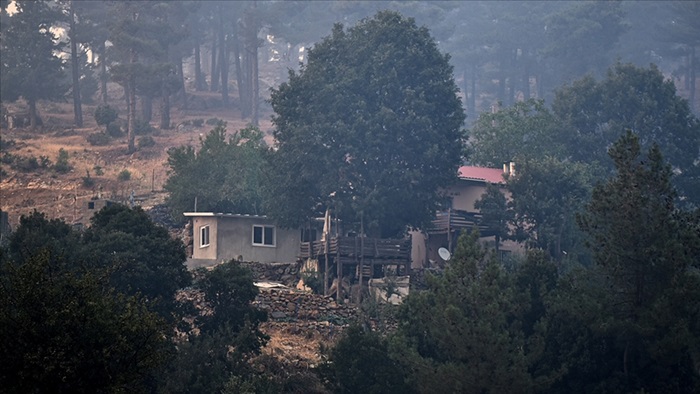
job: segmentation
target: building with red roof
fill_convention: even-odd
[[[509,194],[505,187],[505,182],[508,176],[514,174],[515,168],[513,163],[505,163],[503,169],[472,166],[463,166],[458,169],[458,181],[448,189],[446,194],[449,198],[446,210],[438,213],[430,229],[412,232],[412,268],[427,267],[434,263],[444,262],[437,251],[441,248],[445,248],[452,254],[457,243],[457,239],[462,232],[478,228],[483,241],[490,246],[495,246],[495,238],[485,226],[480,225],[481,216],[479,210],[475,208],[475,203],[485,192],[488,184],[502,185],[502,191],[509,199]],[[521,250],[523,246],[511,241],[502,241],[499,247],[502,255]]]

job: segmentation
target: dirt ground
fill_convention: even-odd
[[[69,153],[72,170],[64,175],[47,168],[25,171],[14,169],[3,161],[0,183],[0,208],[9,213],[11,226],[17,226],[20,215],[25,215],[35,210],[42,211],[52,218],[60,218],[69,223],[77,223],[84,219],[80,215],[82,202],[98,196],[124,201],[134,192],[144,209],[162,202],[165,197],[161,189],[167,177],[167,149],[184,145],[198,146],[200,137],[204,135],[211,129],[211,125],[179,127],[185,120],[218,118],[227,122],[227,130],[232,131],[245,127],[249,121],[241,119],[238,111],[234,109],[184,110],[173,108],[171,116],[175,128],[168,130],[157,130],[152,136],[156,144],[151,147],[139,149],[134,154],[127,154],[127,137],[115,139],[109,146],[92,146],[87,141],[87,136],[100,130],[93,117],[95,105],[83,106],[84,128],[73,128],[72,104],[66,103],[40,103],[40,112],[45,126],[33,132],[28,129],[0,129],[2,148],[0,155],[12,155],[24,158],[34,157],[39,159],[43,156],[55,163],[61,148]],[[272,143],[270,115],[269,110],[261,114],[260,129],[267,133],[266,141]],[[216,99],[218,93],[197,93],[193,98],[203,100]],[[127,181],[118,180],[119,173],[125,170],[129,171],[132,177]],[[160,115],[155,104],[152,125],[157,126]],[[85,186],[83,180],[87,175],[94,181],[92,186]],[[120,118],[124,118],[125,108],[120,108]]]

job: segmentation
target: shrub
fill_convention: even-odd
[[[107,125],[106,132],[110,137],[118,138],[123,136],[124,132],[118,122],[112,122]]]
[[[15,140],[4,138],[0,138],[0,151],[4,151],[15,146]]]
[[[70,171],[72,167],[69,162],[69,153],[62,148],[59,151],[57,159],[55,164],[53,167],[54,170],[59,173],[66,173]]]
[[[131,174],[129,170],[125,169],[118,174],[118,175],[117,179],[120,181],[127,181],[131,179]]]
[[[96,132],[98,133],[93,133],[88,135],[86,138],[89,144],[93,146],[104,146],[109,144],[111,140],[110,136],[108,134],[100,132]]]
[[[104,174],[103,168],[101,166],[97,165],[92,168],[97,176],[100,176]]]
[[[86,170],[86,176],[82,178],[82,183],[84,187],[90,187],[94,186],[94,181],[91,177],[89,171],[90,170]]]
[[[145,148],[155,146],[156,143],[154,139],[150,136],[142,136],[144,137],[140,137],[137,144],[139,148]]]
[[[198,118],[200,119],[196,119],[192,120],[192,125],[196,127],[202,127],[204,124],[204,119]]]
[[[134,123],[134,135],[144,135],[153,133],[155,129],[151,126],[149,122],[137,119]]]
[[[50,160],[47,156],[41,155],[39,158],[39,166],[43,168],[49,168],[51,165],[52,164]]]
[[[92,72],[88,71],[80,80],[80,86],[81,98],[84,103],[89,104],[94,103],[94,96],[99,89],[99,82]]]
[[[112,107],[108,105],[99,105],[95,110],[94,117],[98,125],[102,126],[103,125],[107,125],[111,123],[117,119],[118,115],[117,111]]]
[[[211,118],[207,119],[206,124],[209,125],[217,125],[221,120],[215,117],[213,118]]]

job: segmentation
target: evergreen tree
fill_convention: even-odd
[[[7,18],[7,23],[3,23],[2,35],[0,37],[0,49],[2,53],[2,60],[0,64],[0,84],[2,88],[0,92],[2,101],[14,101],[21,97],[25,99],[29,108],[30,124],[33,130],[37,125],[37,101],[44,99],[54,99],[62,97],[67,88],[63,84],[64,77],[63,62],[56,54],[60,48],[56,41],[56,37],[51,29],[63,16],[50,6],[48,1],[32,1],[14,1],[17,12]]]
[[[608,151],[616,167],[616,175],[607,182],[596,187],[585,213],[578,218],[583,231],[589,236],[596,264],[606,277],[602,287],[606,289],[603,320],[608,322],[607,333],[614,339],[613,346],[620,362],[614,370],[620,388],[624,391],[672,392],[696,392],[700,386],[698,370],[698,346],[700,339],[700,311],[697,307],[700,296],[700,278],[691,267],[698,265],[697,245],[684,243],[696,231],[697,223],[687,220],[690,216],[678,212],[674,206],[675,192],[671,183],[672,172],[670,166],[664,162],[658,146],[654,145],[643,156],[639,138],[629,131]]]

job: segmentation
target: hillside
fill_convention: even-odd
[[[155,142],[154,146],[139,148],[134,154],[127,154],[126,136],[115,139],[107,146],[93,146],[86,140],[89,135],[100,130],[93,117],[95,105],[84,105],[85,128],[72,128],[73,113],[71,103],[43,103],[39,109],[45,126],[34,132],[26,128],[0,129],[2,145],[0,154],[2,166],[0,185],[0,209],[9,212],[11,225],[16,226],[20,216],[35,210],[44,211],[50,218],[61,218],[70,223],[77,223],[86,219],[81,216],[80,208],[84,201],[100,196],[126,202],[133,190],[137,200],[145,209],[163,202],[165,198],[162,187],[167,177],[167,152],[170,148],[185,145],[198,146],[200,136],[206,134],[213,126],[205,124],[199,127],[181,125],[188,120],[217,118],[227,122],[228,130],[237,130],[246,126],[246,120],[242,120],[236,109],[225,110],[221,108],[184,110],[174,107],[171,116],[174,128],[167,130],[156,129],[151,136]],[[190,94],[190,107],[216,106],[219,95],[215,93],[202,92]],[[68,173],[60,173],[51,167],[56,163],[61,148],[69,153],[69,163],[72,168]],[[261,116],[260,129],[268,134],[271,127],[269,112],[263,112]],[[156,127],[159,119],[158,106],[155,102],[152,125]],[[130,173],[130,180],[119,180],[119,174],[126,170]],[[119,108],[120,118],[125,118],[125,108]],[[123,103],[115,99],[111,104],[123,107]],[[22,107],[9,107],[11,111]]]

